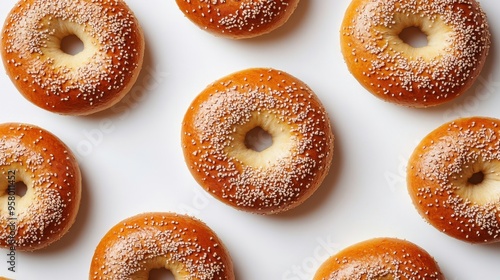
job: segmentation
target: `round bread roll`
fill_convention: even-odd
[[[409,160],[407,170],[407,183],[409,193],[418,212],[432,225],[439,230],[455,238],[472,243],[500,242],[500,120],[484,117],[461,118],[444,124],[425,136],[415,149]]]
[[[436,261],[425,250],[414,244],[408,241],[394,238],[374,238],[350,246],[341,251],[324,262],[317,271],[313,280],[371,280],[376,279],[391,280],[438,279],[443,280],[445,279]]]
[[[171,213],[144,213],[123,220],[108,231],[97,246],[91,263],[89,279],[94,280],[111,279],[115,280],[126,279],[132,280],[147,279],[151,270],[155,269],[164,268],[171,271],[176,280],[186,279],[201,280],[235,280],[232,261],[228,252],[215,233],[204,223],[192,217]]]
[[[215,35],[236,39],[242,39],[256,37],[271,32],[284,24],[289,18],[297,7],[299,0],[277,0],[273,1],[263,0],[243,0],[239,1],[209,0],[176,0],[179,7],[186,17],[199,27]]]
[[[142,67],[144,52],[144,42],[143,33],[136,18],[124,1],[120,0],[20,0],[9,13],[4,25],[1,40],[1,54],[6,71],[13,83],[25,98],[34,104],[51,112],[67,115],[87,115],[107,109],[121,100],[134,84]],[[82,42],[85,48],[80,53],[73,55],[66,53],[62,50],[61,41],[71,35],[76,35]]]
[[[41,128],[29,124],[6,123],[0,125],[0,171],[2,175],[0,179],[0,247],[12,250],[29,251],[41,249],[58,240],[67,232],[73,224],[78,212],[81,196],[81,173],[77,162],[73,154],[63,142],[51,133]],[[25,184],[27,190],[24,195],[20,193],[19,189],[21,182]]]
[[[261,214],[274,214],[294,208],[311,196],[320,185],[330,169],[333,153],[334,138],[327,113],[318,98],[308,86],[293,76],[277,70],[264,68],[252,68],[233,73],[214,82],[197,96],[187,111],[182,126],[182,142],[185,159],[190,171],[198,183],[208,192],[223,202],[238,209]],[[256,128],[260,128],[272,137],[272,145],[261,151],[254,149],[246,140],[248,134]]]
[[[491,36],[486,16],[476,0],[418,0],[414,1],[402,0],[353,0],[346,11],[341,30],[341,49],[349,70],[358,81],[370,92],[383,100],[405,106],[422,108],[439,105],[452,100],[467,91],[479,75],[483,67],[490,48]],[[417,27],[427,35],[428,45],[423,47],[412,47],[400,38],[400,33],[408,27]]]

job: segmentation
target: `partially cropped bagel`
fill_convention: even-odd
[[[407,177],[408,191],[418,212],[434,227],[448,235],[466,242],[479,243],[500,242],[500,120],[487,117],[469,117],[459,119],[443,124],[426,135],[416,147],[408,162]]]
[[[256,37],[271,32],[286,23],[298,5],[299,0],[276,0],[272,1],[266,0],[242,0],[238,1],[210,0],[176,0],[180,9],[188,19],[201,28],[216,35],[236,39],[242,39]]]
[[[321,265],[312,280],[414,280],[418,279],[437,280],[443,280],[445,279],[437,263],[430,254],[422,248],[411,242],[405,240],[394,238],[374,238],[357,243],[348,247],[332,256]]]
[[[57,137],[44,129],[33,125],[16,123],[5,123],[0,125],[0,247],[23,251],[30,251],[41,249],[58,240],[67,233],[75,221],[79,209],[81,196],[81,174],[77,160],[69,148]],[[22,182],[26,187],[26,194],[20,194],[17,188]]]
[[[232,261],[227,250],[216,234],[205,224],[199,220],[188,216],[172,213],[161,213],[157,212],[139,214],[121,221],[108,231],[97,246],[91,263],[89,280],[102,280],[106,279],[113,280],[147,280],[151,270],[163,268],[171,271],[176,280],[235,280]]]

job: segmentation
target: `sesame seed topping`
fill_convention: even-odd
[[[127,219],[113,227],[102,240],[96,249],[90,271],[90,279],[117,279],[115,280],[138,278],[144,279],[148,277],[149,271],[156,268],[167,268],[175,275],[182,275],[182,279],[191,280],[234,280],[232,264],[229,254],[214,232],[199,220],[186,216],[169,213],[145,213]]]
[[[183,127],[183,140],[187,163],[195,176],[206,190],[222,200],[238,208],[259,212],[277,212],[286,210],[309,195],[318,187],[329,169],[333,151],[333,137],[327,113],[313,92],[302,83],[287,74],[268,69],[252,69],[240,72],[233,77],[226,77],[216,82],[199,95],[186,115]],[[262,152],[253,151],[245,146],[244,141],[246,133],[256,127],[261,127],[270,133],[276,143]],[[269,81],[268,75],[276,77]]]
[[[143,43],[142,32],[135,17],[122,0],[95,0],[91,1],[73,0],[40,0],[32,1],[22,0],[13,8],[6,21],[2,35],[3,48],[2,53],[9,75],[25,97],[37,105],[48,110],[66,114],[84,114],[104,109],[120,98],[135,80],[142,65]],[[84,50],[75,56],[64,53],[61,49],[61,40],[68,35],[76,35],[84,43]]]
[[[266,33],[282,25],[292,13],[295,9],[299,1],[295,0],[244,0],[240,1],[212,0],[177,0],[177,4],[184,14],[195,23],[205,30],[209,30],[220,35],[234,36],[238,38],[245,38],[252,37]]]
[[[355,77],[371,92],[385,100],[409,106],[425,107],[439,104],[458,96],[470,87],[479,74],[489,50],[491,41],[486,15],[475,0],[438,0],[432,1],[410,0],[402,2],[395,0],[362,0],[353,1],[345,17],[342,30],[343,52],[347,61],[355,61],[350,68]],[[399,38],[399,34],[404,28],[416,26],[428,35],[428,45],[421,48],[415,48],[408,45]],[[356,69],[363,69],[362,73]]]
[[[3,207],[0,211],[0,246],[7,247],[13,245],[20,250],[34,250],[45,246],[59,239],[69,228],[73,222],[79,207],[81,189],[81,180],[79,168],[74,157],[70,156],[66,146],[51,134],[34,126],[22,124],[1,124],[0,129],[0,171],[3,177],[7,178],[9,172],[15,172],[15,181],[24,183],[27,187],[26,194],[22,197],[15,195],[16,206],[15,213],[8,212],[7,207]],[[14,216],[15,232],[11,232],[9,226]],[[4,192],[0,199],[6,201],[8,193]],[[35,143],[29,139],[36,139]],[[6,181],[0,179],[1,183]]]
[[[439,267],[432,257],[426,251],[414,244],[408,241],[391,238],[374,238],[353,245],[341,251],[326,261],[319,270],[320,274],[315,276],[313,280],[332,280],[347,279],[352,280],[379,279],[437,279],[444,280],[444,277]]]
[[[492,242],[500,239],[500,140],[498,126],[500,121],[488,118],[474,117],[454,121],[446,124],[432,132],[419,144],[411,158],[408,171],[408,188],[415,204],[418,209],[426,209],[422,214],[434,226],[457,238],[471,242]],[[421,149],[424,144],[428,146],[425,150]],[[472,179],[479,174],[480,179]]]

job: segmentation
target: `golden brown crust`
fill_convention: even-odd
[[[235,280],[232,261],[227,250],[214,232],[202,222],[192,217],[171,213],[144,213],[126,219],[111,228],[102,239],[96,248],[92,261],[90,269],[89,279],[108,279],[116,280],[147,279],[149,273],[152,269],[163,268],[169,269],[177,279],[196,280]]]
[[[349,70],[353,75],[369,92],[386,101],[410,107],[427,107],[439,105],[457,97],[466,91],[474,82],[483,68],[490,46],[490,34],[487,19],[478,2],[474,0],[419,0],[415,2],[395,0],[353,0],[346,12],[341,29],[341,49]],[[410,47],[399,38],[399,34],[405,27],[418,26],[428,37],[428,46],[421,48]]]
[[[215,35],[227,37],[234,39],[240,39],[256,37],[270,32],[281,26],[287,21],[294,11],[300,0],[280,0],[276,1],[256,0],[245,0],[241,1],[229,0],[176,0],[179,7],[186,17],[201,28]]]
[[[60,114],[73,115],[86,115],[107,109],[118,102],[131,88],[138,77],[142,65],[144,53],[144,41],[142,29],[129,7],[121,0],[116,1],[106,0],[21,0],[12,9],[4,24],[1,40],[1,53],[6,71],[12,81],[25,98],[43,109]],[[70,35],[77,35],[84,42],[84,51],[74,56],[61,52],[60,42],[63,38]]]
[[[375,279],[392,280],[397,279],[401,280],[424,279],[445,279],[436,262],[425,250],[414,244],[408,241],[394,238],[375,238],[352,245],[346,248],[330,258],[322,264],[314,276],[313,280],[366,280]]]
[[[478,117],[460,119],[444,124],[425,136],[415,149],[408,163],[407,175],[408,191],[418,212],[431,224],[441,231],[451,236],[464,241],[473,243],[494,242],[500,242],[500,121],[492,118]],[[476,181],[471,180],[474,174],[482,174],[483,178]]]
[[[0,125],[0,171],[3,175],[0,179],[0,188],[1,192],[0,201],[0,246],[4,248],[15,247],[16,250],[29,251],[40,249],[59,239],[67,232],[74,222],[79,208],[81,193],[81,175],[77,161],[67,146],[52,134],[38,127],[25,124],[8,123]],[[21,197],[15,194],[14,182],[22,182],[28,187],[25,195]]]
[[[272,69],[253,68],[237,72],[220,79],[209,86],[197,96],[186,113],[182,126],[182,142],[185,159],[190,171],[199,184],[208,192],[220,200],[238,209],[261,214],[278,213],[296,207],[312,195],[322,182],[329,171],[332,159],[334,138],[327,114],[320,101],[308,86],[296,78],[286,73]],[[273,145],[262,152],[253,151],[243,143],[247,132],[259,126],[268,131],[273,136]]]

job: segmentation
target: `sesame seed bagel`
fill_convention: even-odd
[[[0,125],[0,171],[2,175],[0,179],[0,247],[23,251],[31,251],[43,248],[61,238],[70,228],[74,222],[79,208],[81,196],[81,174],[77,161],[67,146],[51,133],[41,128],[29,124],[6,123]],[[26,192],[23,196],[16,191],[19,182],[26,184]]]
[[[21,0],[15,6],[6,19],[1,38],[1,53],[6,71],[12,81],[24,97],[34,104],[51,112],[67,115],[86,115],[107,109],[121,100],[134,84],[142,67],[144,52],[144,40],[142,31],[137,20],[127,5],[121,0]],[[73,55],[65,53],[61,48],[61,41],[69,35],[76,35],[82,42],[85,48],[80,53]]]
[[[123,220],[108,231],[97,246],[91,263],[89,279],[130,280],[148,279],[150,271],[154,269],[164,268],[171,271],[176,280],[235,280],[232,262],[229,253],[217,236],[206,224],[192,217],[171,213],[144,213]]]
[[[374,238],[350,246],[344,249],[324,262],[317,271],[313,280],[369,280],[373,279],[388,280],[441,279],[445,279],[438,265],[430,254],[420,247],[408,241],[394,238]]]
[[[347,9],[341,28],[341,49],[349,70],[358,81],[370,92],[383,100],[404,106],[421,108],[439,105],[452,100],[467,91],[479,75],[483,67],[490,47],[490,33],[486,16],[477,0],[353,0]],[[417,27],[427,35],[428,45],[420,48],[411,46],[403,41],[398,35],[407,27]]]
[[[255,213],[266,214],[278,213],[294,208],[313,194],[328,173],[332,159],[334,138],[328,116],[319,99],[306,84],[287,73],[272,69],[258,68],[251,68],[231,74],[216,81],[201,92],[192,103],[185,115],[182,127],[182,142],[185,159],[190,171],[199,184],[208,192],[223,202],[238,209]],[[269,133],[273,141],[272,145],[261,151],[249,147],[246,143],[247,132],[259,127]]]
[[[491,118],[479,117],[461,118],[444,124],[425,136],[415,149],[409,160],[407,170],[407,183],[409,193],[418,212],[433,226],[443,232],[455,238],[472,243],[487,243],[500,241],[500,120]]]
[[[256,37],[271,32],[284,24],[294,12],[300,0],[276,0],[272,1],[266,0],[243,0],[239,1],[213,0],[176,0],[179,7],[186,17],[199,27],[215,35],[236,39],[242,39]]]

